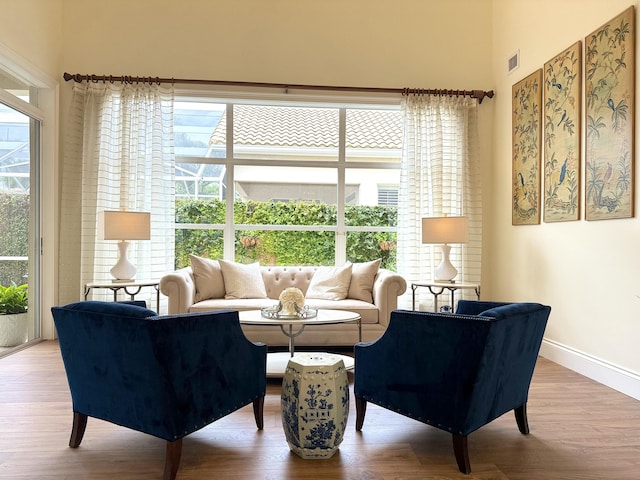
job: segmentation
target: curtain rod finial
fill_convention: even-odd
[[[480,105],[485,97],[492,98],[494,97],[494,92],[493,90],[487,91],[478,90],[474,90],[473,92],[473,96],[478,99],[478,102]]]

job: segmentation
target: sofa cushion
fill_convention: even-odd
[[[352,269],[351,280],[348,292],[348,298],[360,300],[370,303],[373,303],[373,297],[372,295],[373,285],[381,263],[381,258],[373,261],[360,263],[352,263]]]
[[[259,298],[267,298],[266,290],[258,262],[247,265],[223,260],[218,260],[221,268],[226,293],[224,297],[228,299]]]
[[[195,303],[210,298],[221,298],[225,297],[224,282],[220,265],[218,261],[189,254],[190,262],[194,278],[196,292],[195,297]]]
[[[248,310],[254,310],[273,306],[277,304],[277,300],[266,298],[263,299],[249,298],[240,299],[236,298],[212,298],[195,303],[190,307],[189,312],[202,312],[216,310],[229,309],[241,311]]]
[[[310,308],[317,309],[335,309],[344,310],[356,313],[360,315],[362,324],[375,324],[379,323],[379,309],[374,304],[358,300],[346,298],[348,299],[338,301],[321,299],[309,299],[306,303]]]
[[[310,299],[342,300],[348,297],[349,285],[351,280],[352,264],[348,263],[340,267],[330,267],[324,266],[317,269],[308,287],[305,297]]]

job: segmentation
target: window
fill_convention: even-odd
[[[401,153],[402,127],[399,106],[315,104],[221,101],[183,98],[175,105],[176,163],[176,268],[189,265],[189,253],[217,258],[227,258],[246,263],[258,261],[262,264],[297,265],[331,265],[382,258],[384,267],[395,268],[395,246],[397,219],[397,194]],[[389,192],[396,192],[395,203],[379,193],[382,183]]]

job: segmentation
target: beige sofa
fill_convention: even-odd
[[[288,287],[296,287],[306,294],[311,281],[319,267],[307,266],[260,266],[259,270],[263,280],[267,298],[225,298],[225,287],[223,277],[215,272],[209,272],[206,279],[199,275],[194,275],[193,267],[187,267],[168,274],[161,278],[159,291],[168,297],[168,313],[172,314],[224,309],[247,310],[257,309],[276,305],[281,292]],[[332,300],[317,298],[305,299],[305,304],[312,308],[349,310],[360,314],[362,321],[362,341],[370,341],[376,339],[384,332],[388,324],[391,311],[397,308],[397,298],[404,293],[407,287],[405,279],[397,273],[384,269],[378,269],[375,277],[371,276],[373,284],[369,291],[372,302],[354,298],[348,298],[341,300]],[[296,346],[353,346],[358,340],[358,329],[355,323],[307,326],[302,334],[295,338]],[[243,325],[243,331],[250,340],[263,342],[271,346],[288,346],[288,339],[282,332],[279,326]],[[201,287],[199,292],[195,283],[199,283]]]

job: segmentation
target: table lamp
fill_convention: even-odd
[[[466,217],[455,217],[445,216],[441,217],[432,217],[422,218],[422,244],[441,244],[442,256],[441,262],[435,269],[435,282],[455,283],[454,279],[458,272],[456,268],[451,264],[449,257],[451,248],[449,244],[456,243],[466,243],[468,235]]]
[[[132,280],[135,276],[137,271],[136,267],[127,259],[127,252],[129,244],[129,240],[150,240],[150,212],[116,211],[104,211],[100,213],[103,235],[103,240],[118,240],[119,256],[118,262],[111,268],[110,272],[116,281],[124,282]]]

